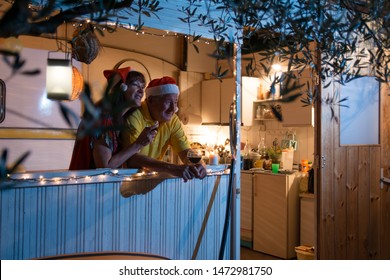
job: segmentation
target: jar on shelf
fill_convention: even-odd
[[[261,105],[258,105],[256,111],[256,119],[258,119],[262,118],[262,110]]]

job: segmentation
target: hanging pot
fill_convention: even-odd
[[[89,24],[84,24],[74,32],[73,37],[71,41],[72,49],[72,57],[76,60],[84,63],[89,64],[96,58],[101,48],[100,43],[98,39],[93,30],[93,26]]]

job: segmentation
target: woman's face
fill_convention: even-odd
[[[145,83],[138,80],[135,80],[127,84],[128,85],[128,89],[124,92],[124,96],[125,100],[127,103],[138,107],[141,105],[141,101],[144,95]]]

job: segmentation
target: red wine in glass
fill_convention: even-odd
[[[200,150],[189,150],[187,154],[187,157],[190,162],[194,164],[196,164],[200,162],[202,158],[202,155]]]

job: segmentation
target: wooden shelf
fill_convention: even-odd
[[[254,118],[255,121],[266,121],[277,120],[275,118]]]
[[[281,100],[282,98],[273,99],[271,98],[269,99],[255,100],[252,102],[257,103],[268,103],[274,101],[276,102],[277,101]]]

